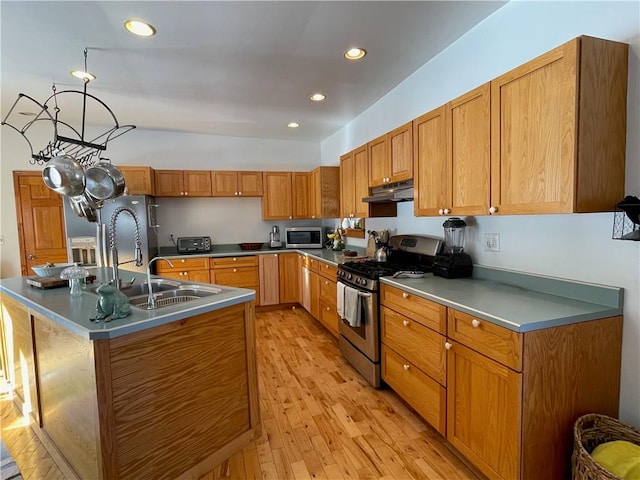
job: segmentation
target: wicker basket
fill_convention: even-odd
[[[616,440],[625,440],[640,446],[640,431],[624,424],[618,420],[604,415],[596,414],[587,414],[577,419],[574,426],[574,447],[572,459],[573,480],[620,480],[620,478],[607,471],[594,461],[590,454],[597,446],[603,443]]]

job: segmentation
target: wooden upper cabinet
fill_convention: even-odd
[[[235,196],[262,196],[263,192],[262,183],[262,172],[248,171],[211,171],[212,196],[230,197]]]
[[[291,176],[292,181],[291,186],[291,194],[292,202],[291,207],[292,217],[295,219],[307,219],[311,217],[310,194],[310,173],[304,172],[293,172]]]
[[[627,79],[628,75],[628,45],[584,36],[566,43],[491,81],[491,117],[492,127],[491,150],[491,213],[517,214],[528,213],[561,213],[610,211],[624,195]]]
[[[368,172],[369,166],[367,149],[367,145],[364,145],[347,154],[341,156],[340,176],[341,200],[341,217],[365,218],[369,216],[369,204],[362,202],[362,198],[369,195],[368,178]]]
[[[264,193],[262,199],[262,218],[265,220],[292,219],[293,215],[292,210],[292,172],[263,172],[263,181]]]
[[[125,179],[125,187],[128,195],[155,195],[155,178],[154,171],[151,167],[145,166],[118,166],[117,168],[121,171]]]
[[[327,218],[338,218],[340,215],[340,167],[319,167],[312,171],[309,175],[310,218],[314,219]]]
[[[438,215],[440,210],[451,201],[451,178],[450,163],[447,157],[447,149],[446,106],[442,106],[414,120],[413,125],[414,131],[413,135],[414,153],[414,216],[429,216]]]
[[[380,186],[389,183],[412,179],[413,177],[413,143],[412,139],[413,135],[412,121],[372,141],[367,144],[369,167],[369,187]]]
[[[193,196],[198,197],[211,196],[212,192],[211,187],[211,175],[209,170],[155,170],[156,196],[176,197],[183,196]]]
[[[427,216],[442,215],[475,215],[488,213],[490,190],[490,84],[487,83],[436,109],[414,120],[414,167],[415,171],[414,186],[414,214]]]
[[[387,140],[387,135],[385,134],[367,143],[367,152],[369,164],[369,187],[379,186],[388,183],[390,180],[391,162],[389,151],[389,146]]]

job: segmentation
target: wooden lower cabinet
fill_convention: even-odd
[[[260,287],[259,291],[260,299],[259,305],[263,306],[270,305],[276,305],[280,303],[280,287],[279,264],[279,254],[264,254],[258,256],[259,268],[259,283]]]
[[[319,320],[330,333],[336,337],[339,335],[338,331],[339,317],[337,311],[337,282],[320,276],[319,279],[320,286],[319,303]]]
[[[451,308],[447,308],[388,285],[381,285],[382,378],[410,405],[476,467],[490,479],[511,480],[570,479],[573,425],[579,416],[592,411],[617,418],[619,401],[622,333],[622,317],[613,317],[519,333]],[[446,325],[441,331],[439,307],[445,310]]]
[[[160,276],[176,279],[182,281],[186,281],[202,283],[210,283],[209,266],[209,259],[204,257],[199,258],[177,258],[171,259],[173,267],[164,261],[156,262],[156,273]]]
[[[299,254],[295,253],[283,253],[278,256],[279,266],[279,296],[281,304],[295,303],[299,303]]]

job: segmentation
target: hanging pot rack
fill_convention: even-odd
[[[20,134],[26,140],[31,152],[31,164],[43,165],[53,157],[64,154],[72,156],[79,163],[83,166],[90,166],[99,159],[101,152],[106,150],[108,142],[135,128],[135,125],[120,125],[113,111],[102,100],[86,92],[89,78],[83,78],[83,90],[68,90],[56,91],[55,82],[52,86],[53,93],[43,104],[28,95],[20,93],[0,125],[7,125]],[[87,140],[85,127],[87,106],[88,101],[93,102],[106,111],[110,122],[114,122],[112,127],[92,138]],[[73,127],[70,122],[61,120],[61,110],[58,105],[58,99],[68,98],[72,95],[81,95],[82,105],[82,115],[80,129]],[[48,121],[52,127],[52,140],[39,150],[34,150],[33,144],[28,137],[29,130],[35,125],[39,125]],[[9,119],[18,104],[26,101],[36,105],[39,110],[33,118],[20,127],[18,117],[10,124]],[[84,53],[86,71],[87,48]]]

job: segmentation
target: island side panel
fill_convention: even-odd
[[[33,315],[34,334],[38,373],[42,430],[52,441],[68,463],[72,466],[79,478],[101,479],[98,428],[98,421],[93,347],[92,342],[73,333],[53,321],[38,315]]]
[[[247,351],[245,304],[241,304],[109,340],[109,353],[112,403],[101,403],[101,408],[112,408],[112,413],[103,413],[100,418],[106,422],[112,415],[113,425],[102,427],[113,430],[115,438],[114,452],[117,457],[117,477],[121,479],[134,478],[174,478],[206,460],[211,455],[251,429],[250,392]],[[100,362],[107,359],[101,354]]]
[[[522,424],[523,448],[522,479],[555,478],[569,478],[573,443],[573,425],[578,417],[587,413],[599,413],[618,418],[623,317],[619,316],[525,333],[523,368],[523,420]]]
[[[35,357],[33,348],[32,317],[26,308],[6,295],[1,295],[3,344],[7,356],[6,361],[8,367],[7,376],[14,388],[15,397],[14,401],[18,406],[23,415],[30,415],[38,426],[40,421],[36,381]]]

